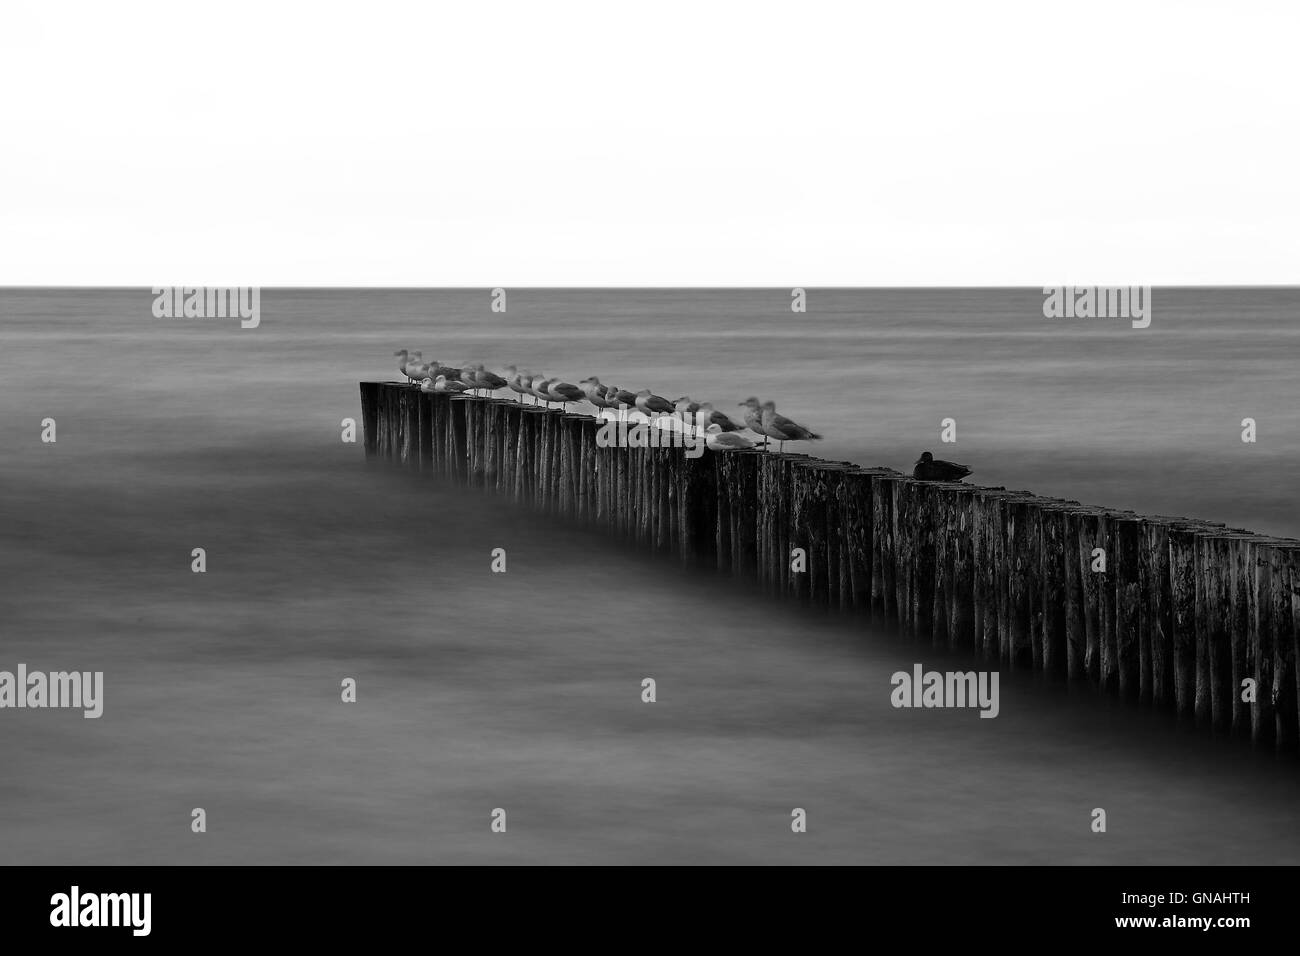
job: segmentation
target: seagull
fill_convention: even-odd
[[[674,400],[674,408],[677,414],[681,416],[683,423],[687,423],[691,420],[688,416],[694,416],[702,406],[698,403],[693,401],[686,395]]]
[[[579,384],[588,401],[598,409],[607,409],[611,406],[605,395],[605,388],[595,375],[583,380]]]
[[[765,436],[763,447],[767,448],[767,433],[763,427],[762,420],[762,412],[759,401],[756,397],[752,396],[738,405],[747,408],[744,416],[745,426],[757,434]]]
[[[545,390],[550,399],[560,403],[562,408],[565,404],[585,399],[586,395],[581,389],[571,384],[552,379],[546,383]]]
[[[706,429],[706,446],[712,451],[724,451],[746,449],[753,449],[756,443],[742,435],[724,431],[720,425],[715,423],[708,425]]]
[[[550,398],[545,388],[551,380],[542,375],[535,375],[527,382],[523,383],[530,393],[536,397],[545,401],[548,408],[550,407]]]
[[[968,466],[947,461],[934,459],[932,453],[927,451],[923,453],[920,459],[916,462],[913,475],[915,479],[927,481],[960,481],[973,472]]]
[[[398,369],[400,373],[408,378],[408,385],[410,382],[410,377],[406,375],[406,367],[408,360],[409,352],[405,349],[394,351],[393,355],[399,359],[398,364]]]
[[[695,415],[697,426],[706,428],[710,425],[717,425],[722,432],[736,432],[741,430],[742,426],[738,425],[725,414],[715,410],[712,403],[701,403]]]
[[[473,390],[485,390],[490,393],[507,386],[507,381],[501,377],[486,370],[482,363],[467,367],[466,372],[473,380]]]
[[[518,394],[521,399],[528,394],[522,383],[522,379],[528,374],[526,370],[522,372],[514,365],[506,365],[503,370],[510,374],[507,379],[507,384],[510,389]]]
[[[636,405],[637,399],[637,395],[621,388],[614,388],[614,399],[617,404],[631,407]]]
[[[420,386],[420,391],[424,393],[436,393],[438,390],[434,381],[432,378],[425,377],[422,381]]]
[[[779,440],[780,444],[779,451],[783,453],[783,443],[788,440],[819,440],[821,436],[787,418],[776,414],[774,401],[763,402],[762,422],[764,433]]]
[[[413,380],[413,384],[428,376],[430,369],[429,365],[422,362],[418,357],[418,352],[415,357],[407,362],[404,370],[408,377]]]
[[[454,367],[441,365],[435,358],[430,363],[430,371],[432,375],[442,374],[446,376],[449,381],[460,381],[462,374],[462,369]]]
[[[644,389],[636,395],[634,401],[637,408],[648,414],[655,412],[666,413],[675,412],[674,406],[665,399],[651,393],[649,389]]]
[[[461,393],[468,390],[468,386],[462,382],[458,381],[449,380],[445,375],[439,374],[432,384],[432,391],[439,393]]]

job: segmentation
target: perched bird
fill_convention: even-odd
[[[746,449],[751,449],[755,447],[755,443],[744,436],[731,432],[724,431],[719,424],[710,424],[705,428],[706,446],[712,451],[724,451]]]
[[[503,368],[508,374],[507,383],[508,387],[519,395],[521,399],[528,394],[522,383],[523,378],[529,374],[526,370],[522,372],[514,365],[508,365]]]
[[[424,376],[418,373],[425,367],[422,358],[422,354],[419,350],[410,353],[411,357],[406,362],[406,366],[404,370],[413,383],[421,380]]]
[[[422,381],[419,387],[421,392],[426,393],[436,393],[437,391],[434,380],[431,378],[426,377]]]
[[[684,423],[689,423],[702,406],[698,403],[693,401],[687,396],[683,396],[678,398],[673,402],[676,413]]]
[[[450,380],[444,375],[440,374],[432,383],[432,391],[439,393],[461,393],[468,390],[468,386],[460,381]]]
[[[579,401],[586,397],[585,393],[576,386],[557,380],[551,380],[547,384],[545,389],[550,399],[559,403],[563,406],[568,403]]]
[[[588,401],[598,409],[607,409],[611,406],[605,395],[605,388],[595,375],[581,381],[579,385]]]
[[[695,417],[697,426],[707,429],[709,425],[717,425],[722,432],[736,432],[741,430],[742,426],[737,424],[723,413],[715,410],[712,403],[701,403]]]
[[[543,375],[534,375],[529,382],[525,383],[530,393],[539,399],[543,400],[549,409],[551,399],[546,391],[546,387],[551,380]]]
[[[637,398],[637,394],[620,388],[614,388],[614,399],[617,404],[631,407],[636,405]]]
[[[926,481],[960,481],[973,472],[968,466],[947,461],[934,459],[932,453],[927,451],[923,453],[921,457],[915,464],[913,478]]]
[[[429,364],[429,372],[430,376],[435,378],[440,374],[445,376],[448,381],[461,381],[462,369],[460,368],[443,365],[433,358]]]
[[[409,354],[408,350],[404,349],[393,352],[393,356],[398,358],[398,372],[407,377],[409,383],[410,379],[405,370],[408,362]]]
[[[465,373],[473,382],[467,381],[467,384],[471,384],[473,390],[484,390],[490,393],[505,387],[508,383],[505,379],[485,369],[482,363],[466,367]]]
[[[778,439],[780,443],[779,451],[783,451],[783,445],[785,441],[804,440],[819,440],[821,436],[789,419],[779,415],[775,412],[775,403],[770,400],[762,404],[762,414],[761,423],[765,434],[770,437]]]
[[[765,437],[764,448],[767,448],[767,434],[762,425],[762,410],[758,398],[751,396],[738,405],[747,409],[744,415],[745,426],[755,433]]]
[[[665,399],[657,395],[653,395],[649,389],[644,389],[636,394],[634,403],[638,409],[648,414],[656,412],[663,413],[670,413],[675,411],[674,406]]]

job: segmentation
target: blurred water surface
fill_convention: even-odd
[[[0,710],[0,863],[692,862],[1300,862],[1296,769],[1178,728],[1168,719],[1004,673],[1000,718],[980,721],[974,711],[892,710],[889,674],[912,666],[965,667],[850,621],[764,598],[742,584],[640,555],[501,503],[363,465],[360,447],[339,442],[340,419],[359,416],[357,380],[396,378],[391,351],[405,346],[454,364],[472,359],[713,401],[724,411],[754,393],[827,436],[814,454],[905,469],[924,448],[975,466],[974,480],[1155,513],[1185,513],[1270,532],[1300,535],[1290,472],[1300,450],[1295,289],[1156,290],[1152,328],[1134,331],[1122,320],[1044,320],[1041,290],[810,290],[808,314],[790,314],[786,290],[511,290],[507,314],[490,313],[484,290],[263,290],[261,327],[243,331],[235,320],[154,319],[149,290],[0,290],[0,668],[104,670],[105,717],[62,711]],[[510,572],[488,574],[488,553],[506,546]],[[958,419],[957,446],[937,442],[943,417]],[[209,833],[189,832],[190,808],[207,809]],[[493,807],[508,809],[508,834],[488,832]],[[809,833],[790,833],[791,808],[808,809]],[[1109,833],[1089,832],[1091,808],[1107,808]],[[339,682],[357,678],[358,704],[340,703]],[[189,572],[191,548],[207,549],[208,573]],[[1239,441],[1243,417],[1259,421],[1258,444]],[[659,702],[640,703],[640,680],[656,678]],[[44,417],[58,420],[57,444],[39,442]]]

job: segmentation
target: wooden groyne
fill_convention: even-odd
[[[597,418],[495,399],[427,394],[402,383],[361,383],[365,455],[602,528],[634,545],[678,555],[754,581],[770,592],[866,614],[929,646],[975,654],[1004,667],[1028,670],[1171,711],[1214,731],[1248,737],[1260,745],[1295,753],[1300,737],[1296,664],[1300,630],[1300,541],[1257,534],[1191,518],[1147,516],[1014,490],[915,480],[897,471],[759,450],[688,455],[679,447],[599,447]]]

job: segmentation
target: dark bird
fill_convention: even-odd
[[[934,459],[932,453],[927,450],[915,464],[913,476],[916,480],[933,481],[959,481],[973,472],[968,466],[947,461]]]

